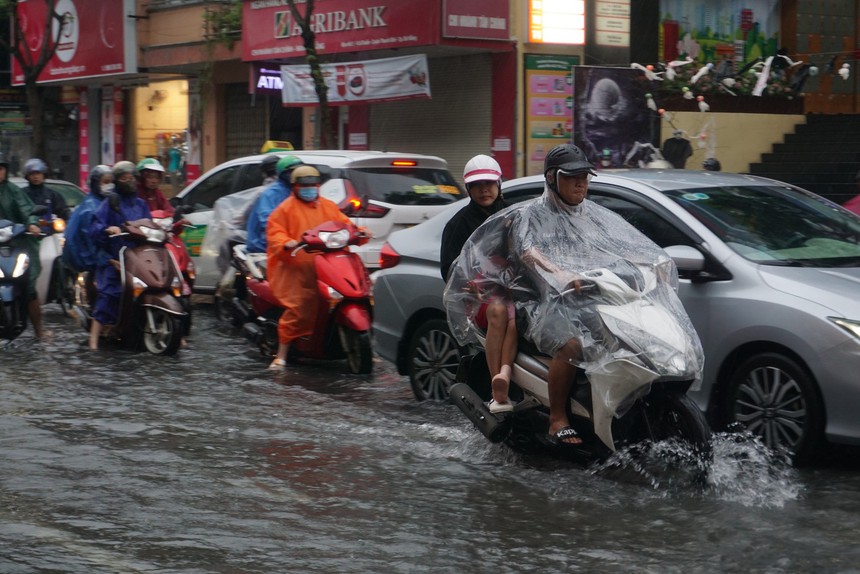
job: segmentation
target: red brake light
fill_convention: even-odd
[[[381,218],[385,216],[390,210],[389,208],[370,203],[364,205],[362,211],[356,215],[359,217],[370,218]]]
[[[397,167],[413,167],[417,166],[417,161],[411,160],[393,160],[391,163],[392,166]]]
[[[392,248],[388,242],[386,242],[381,249],[379,258],[380,268],[385,269],[393,267],[399,263],[400,255]]]

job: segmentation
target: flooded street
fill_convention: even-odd
[[[379,358],[370,377],[345,375],[343,362],[292,367],[282,376],[266,371],[267,361],[202,305],[196,308],[190,346],[171,359],[110,349],[88,353],[82,329],[48,306],[45,321],[55,334],[46,344],[33,342],[30,331],[0,354],[0,573],[62,573],[507,572],[858,572],[860,551],[860,465],[852,463],[795,471],[739,437],[716,436],[713,466],[704,488],[674,482],[672,468],[643,469],[621,462],[596,472],[523,456],[487,442],[452,405],[415,403],[406,379]]]

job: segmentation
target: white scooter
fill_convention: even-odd
[[[70,313],[74,303],[74,273],[65,266],[62,258],[63,246],[65,242],[64,235],[66,224],[65,220],[54,215],[50,219],[42,220],[38,223],[44,232],[40,242],[39,254],[41,267],[41,272],[36,282],[37,291],[40,304],[53,303],[59,303],[64,313]]]
[[[592,297],[593,307],[602,324],[603,345],[612,350],[605,358],[587,365],[587,373],[580,368],[570,394],[568,419],[583,441],[580,445],[563,445],[565,453],[584,462],[604,460],[619,448],[647,441],[655,442],[673,438],[685,441],[703,453],[709,453],[710,429],[701,411],[686,394],[701,368],[693,343],[672,312],[642,297],[657,282],[651,270],[642,270],[645,290],[634,290],[621,278],[605,268],[584,273],[578,288],[561,293],[562,297]],[[547,440],[549,404],[548,377],[550,358],[537,352],[529,342],[522,340],[512,370],[510,397],[516,404],[512,412],[492,415],[487,406],[490,396],[490,378],[483,349],[461,359],[456,383],[449,390],[450,398],[489,440],[521,447],[551,447]]]

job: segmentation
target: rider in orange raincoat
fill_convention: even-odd
[[[304,232],[326,221],[350,222],[349,218],[341,212],[335,203],[325,198],[319,197],[320,173],[312,166],[298,166],[291,175],[292,195],[282,202],[270,215],[266,226],[267,246],[267,275],[273,292],[284,308],[278,327],[279,345],[276,357],[270,365],[271,370],[285,368],[289,344],[295,339],[312,334],[318,301],[314,260],[315,255],[300,251],[293,256],[291,252],[298,244]]]

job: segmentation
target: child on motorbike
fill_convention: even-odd
[[[517,342],[514,307],[509,295],[496,285],[481,280],[482,271],[476,270],[478,276],[468,285],[482,302],[473,317],[475,324],[486,333],[485,350],[488,366],[492,375],[492,399],[488,407],[492,413],[509,412],[514,409],[508,395],[512,364],[516,354]],[[453,262],[457,258],[472,232],[491,215],[507,207],[501,195],[501,168],[493,158],[485,155],[476,155],[464,167],[464,181],[471,200],[450,220],[443,231],[440,256],[442,278],[447,280],[448,272]],[[508,266],[502,258],[488,263],[499,270]]]

